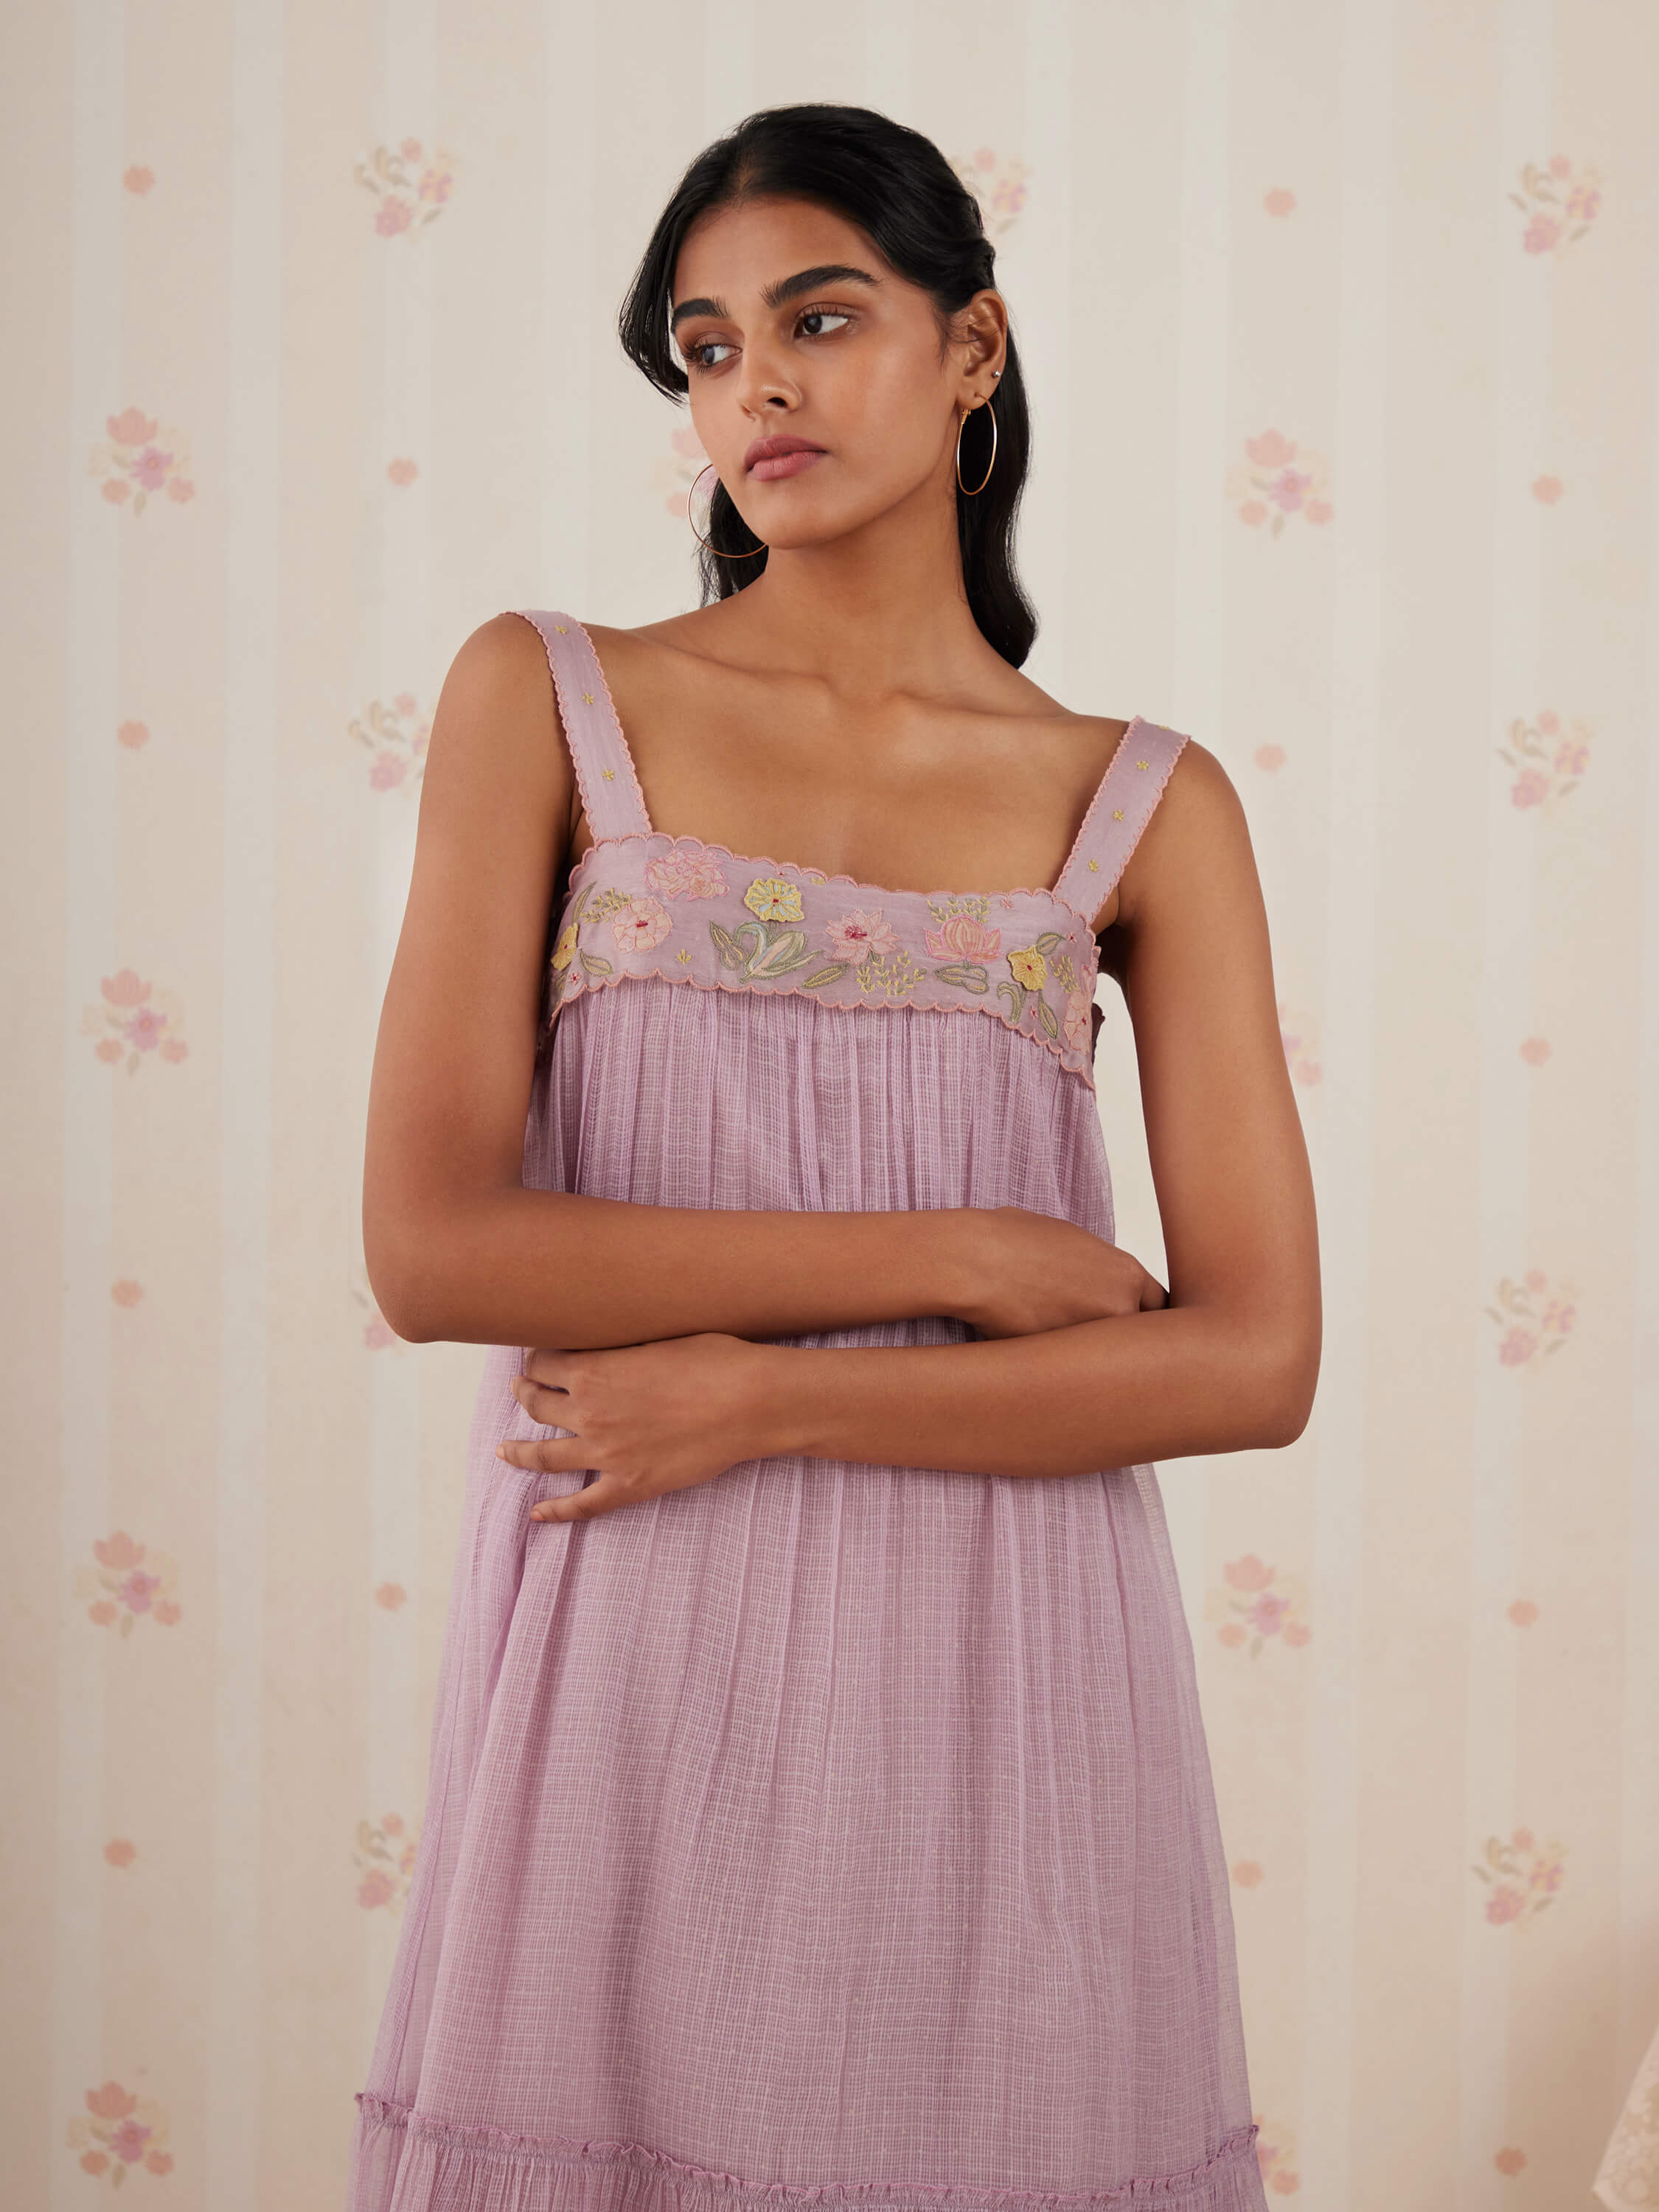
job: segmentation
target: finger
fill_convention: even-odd
[[[586,1466],[580,1437],[576,1437],[543,1440],[513,1438],[503,1439],[496,1447],[496,1455],[508,1464],[533,1472],[546,1473],[581,1472]]]
[[[532,1418],[545,1425],[568,1425],[569,1393],[532,1382],[521,1376],[513,1379],[513,1394],[520,1405]]]
[[[597,1516],[625,1502],[623,1486],[616,1478],[602,1475],[592,1484],[584,1488],[557,1498],[542,1500],[532,1508],[530,1517],[538,1521],[574,1522]]]
[[[564,1368],[569,1358],[569,1354],[555,1347],[537,1347],[526,1350],[523,1368],[524,1374],[533,1381],[550,1385],[556,1384],[563,1379]]]

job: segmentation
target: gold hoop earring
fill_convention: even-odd
[[[757,543],[756,547],[738,553],[728,554],[713,546],[708,538],[696,532],[695,522],[691,515],[691,500],[702,476],[715,465],[708,464],[698,474],[688,493],[687,515],[689,523],[699,542],[719,558],[750,558],[760,551],[769,550],[764,542]]]
[[[971,408],[965,412],[959,424],[956,452],[956,471],[957,485],[966,496],[975,496],[983,489],[994,468],[997,448],[997,423],[994,407],[988,398],[982,404],[989,409],[993,428],[993,445],[991,457],[980,486],[970,489],[963,483],[960,466],[962,433],[967,421],[975,409]]]

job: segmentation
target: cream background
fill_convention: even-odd
[[[416,818],[352,736],[377,701],[417,731],[465,635],[503,607],[558,606],[629,624],[692,603],[683,420],[621,360],[614,312],[684,161],[749,108],[803,97],[884,106],[933,135],[953,160],[1025,166],[998,265],[1024,350],[1036,416],[1022,558],[1044,626],[1030,672],[1069,704],[1191,732],[1226,763],[1246,802],[1267,890],[1299,1097],[1316,1167],[1326,1268],[1327,1343],[1319,1405],[1291,1449],[1164,1470],[1198,1655],[1234,1896],[1255,2106],[1271,2191],[1324,2212],[1589,2206],[1591,2179],[1659,2012],[1659,16],[1640,0],[61,0],[8,18],[0,190],[8,213],[6,2201],[29,2212],[88,2204],[121,2167],[139,2201],[210,2212],[325,2207],[339,2198],[360,2081],[398,1926],[361,1860],[360,1824],[417,1820],[478,1353],[377,1344],[356,1228],[366,1078]],[[1132,1039],[1106,985],[1103,1103],[1125,1243],[1162,1264],[1135,1105]],[[1328,471],[1330,520],[1242,522],[1229,478],[1270,431]],[[118,1532],[175,1563],[177,1619],[91,1620],[85,1576]],[[353,174],[377,146],[438,147],[453,176],[416,234],[377,234],[375,200]],[[1588,232],[1557,253],[1530,252],[1510,194],[1528,162],[1600,174]],[[1548,1911],[1501,1925],[1471,1868],[1516,1828],[1563,1850]],[[1576,1291],[1576,1321],[1534,1365],[1504,1365],[1488,1309],[1503,1278]],[[1583,721],[1589,750],[1577,787],[1545,806],[1512,799],[1516,720]],[[82,1012],[126,969],[187,1054],[100,1061]],[[112,504],[88,465],[135,408],[191,495]],[[1227,1645],[1218,1630],[1255,1567],[1273,1569],[1302,1642]]]

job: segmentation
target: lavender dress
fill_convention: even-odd
[[[509,1392],[521,1351],[490,1351],[472,1430],[465,1509],[434,1723],[429,1797],[393,1978],[354,2134],[350,2212],[1265,2212],[1242,2042],[1230,1899],[1189,1642],[1153,1468],[1019,1479],[780,1455],[738,1462],[708,1483],[575,1523],[529,1522],[532,1502],[583,1486],[583,1474],[535,1475],[496,1459],[498,1439],[569,1434],[530,1422]],[[591,640],[568,615],[527,613],[544,638],[593,846],[573,872],[559,917],[523,1160],[526,1185],[694,1209],[908,1210],[1018,1204],[1113,1237],[1112,1197],[1091,1069],[1097,950],[1089,928],[1150,817],[1185,739],[1139,719],[1116,749],[1055,886],[997,896],[896,891],[654,830]],[[969,1326],[943,1316],[775,1339],[800,1345],[923,1345],[972,1340]]]

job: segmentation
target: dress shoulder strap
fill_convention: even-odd
[[[1184,734],[1136,717],[1125,731],[1085,816],[1071,852],[1053,888],[1054,894],[1091,921],[1115,887],[1156,808],[1187,738]]]
[[[582,811],[594,840],[651,832],[652,826],[635,766],[599,658],[586,629],[573,617],[562,611],[514,610],[541,634],[553,680],[561,721],[577,779]]]

